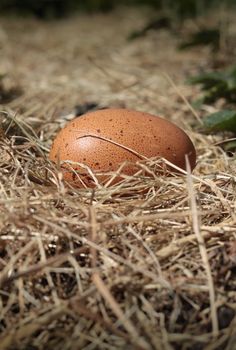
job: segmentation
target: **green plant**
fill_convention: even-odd
[[[203,123],[204,131],[208,133],[211,132],[215,133],[216,132],[222,132],[229,131],[235,134],[236,134],[236,110],[229,110],[226,109],[210,114],[204,118],[203,119]],[[216,144],[219,146],[226,152],[230,155],[232,156],[236,150],[236,138],[235,137],[231,138],[227,138],[223,140]]]
[[[203,119],[204,128],[210,131],[228,131],[235,132],[236,134],[236,110],[221,110],[221,111],[213,113],[209,115]]]
[[[232,68],[224,71],[212,72],[208,73],[204,73],[189,79],[189,83],[194,84],[201,84],[202,91],[204,91],[204,95],[194,103],[202,104],[200,103],[210,103],[215,101],[219,98],[225,97],[226,102],[236,103],[236,67],[232,67]],[[206,132],[211,132],[228,131],[236,133],[236,110],[228,109],[223,109],[223,110],[210,114],[203,119],[203,127]],[[230,139],[222,142],[221,147],[227,152],[234,152],[236,149],[236,143],[235,139]]]
[[[213,72],[205,73],[189,78],[187,82],[193,85],[201,84],[201,89],[204,93],[202,97],[198,101],[197,99],[198,104],[205,103],[211,103],[215,101],[220,98],[225,98],[227,102],[236,102],[236,66],[228,70]]]

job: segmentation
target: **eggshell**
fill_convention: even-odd
[[[103,172],[116,171],[122,163],[126,161],[129,163],[121,171],[128,175],[132,175],[138,170],[134,163],[145,158],[160,157],[166,159],[180,168],[185,169],[185,154],[189,159],[191,169],[195,168],[196,156],[195,149],[190,139],[184,131],[169,121],[147,113],[126,109],[104,109],[88,113],[76,118],[68,123],[57,135],[52,145],[49,157],[53,162],[58,163],[62,161],[67,161],[83,163],[92,169],[94,173]],[[92,186],[92,180],[85,169],[77,164],[70,164],[62,163],[64,169],[63,173],[65,179],[77,186]],[[104,175],[100,180],[105,181]]]

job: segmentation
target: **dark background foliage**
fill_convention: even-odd
[[[35,16],[42,18],[48,18],[63,17],[76,11],[92,11],[90,12],[99,11],[106,12],[111,10],[121,4],[128,6],[137,6],[148,5],[160,10],[164,10],[166,12],[171,13],[181,20],[184,18],[191,16],[195,17],[210,9],[223,5],[230,6],[234,5],[235,0],[222,0],[224,1],[216,0],[122,0],[118,1],[114,0],[36,0],[0,0],[0,12],[12,12],[23,15],[32,14]]]

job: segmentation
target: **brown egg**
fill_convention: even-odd
[[[72,162],[83,163],[92,169],[94,173],[103,172],[116,171],[122,163],[126,161],[130,164],[126,164],[121,172],[128,175],[133,175],[137,170],[135,162],[147,158],[158,157],[166,159],[180,168],[185,169],[185,154],[189,157],[191,169],[195,168],[196,156],[195,149],[190,139],[185,132],[171,122],[159,117],[146,113],[125,109],[104,109],[88,113],[76,118],[68,123],[58,134],[54,141],[49,155],[50,159],[56,163],[63,161],[72,161],[62,164],[64,179],[78,186],[93,186],[91,177],[84,167]],[[106,177],[100,177],[98,181],[105,181]]]

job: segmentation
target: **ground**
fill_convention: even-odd
[[[198,95],[198,88],[189,86],[185,81],[190,74],[233,60],[220,52],[216,55],[206,46],[181,52],[176,49],[183,34],[196,28],[196,23],[189,19],[182,28],[149,32],[143,37],[131,41],[127,39],[132,32],[143,27],[154,14],[148,9],[122,9],[107,14],[77,15],[66,19],[47,22],[29,18],[4,17],[0,23],[0,74],[4,75],[1,86],[0,195],[0,318],[0,333],[1,349],[199,349],[222,349],[233,350],[236,339],[235,325],[236,291],[235,279],[236,253],[235,233],[236,229],[235,198],[236,171],[235,160],[215,144],[229,135],[208,135],[203,132],[201,120],[205,113],[217,110],[218,105],[203,107],[201,111],[194,111],[189,103]],[[197,165],[192,175],[155,175],[158,160],[140,164],[140,168],[152,171],[152,177],[143,174],[126,178],[122,183],[109,188],[87,189],[75,189],[63,183],[61,173],[48,160],[48,151],[57,132],[71,119],[76,105],[82,107],[92,102],[98,107],[125,107],[160,115],[176,123],[185,130],[194,142],[197,152]],[[206,23],[217,22],[217,14],[200,20]]]

